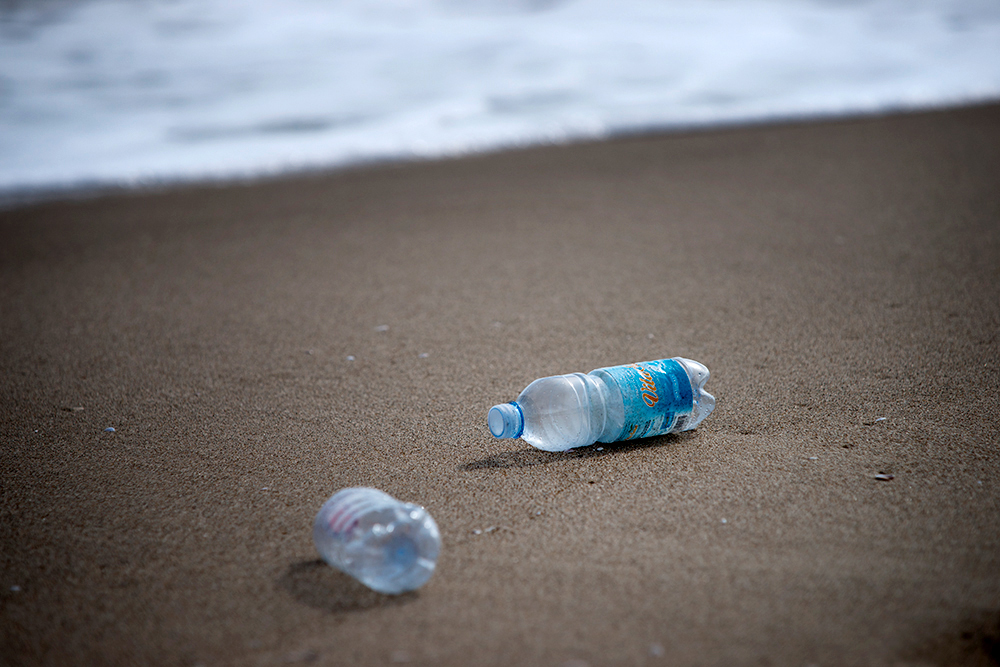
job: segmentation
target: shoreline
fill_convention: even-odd
[[[249,168],[232,173],[194,175],[154,176],[121,180],[95,180],[76,183],[56,183],[45,185],[0,187],[0,212],[49,203],[83,201],[99,198],[119,196],[149,195],[187,188],[212,187],[249,187],[274,181],[304,178],[321,178],[339,173],[385,168],[404,167],[430,163],[482,157],[501,153],[638,139],[654,140],[661,137],[747,130],[758,128],[859,122],[902,115],[931,114],[994,106],[1000,102],[1000,98],[986,97],[979,99],[913,105],[901,104],[865,110],[778,114],[744,119],[663,124],[607,131],[598,136],[578,136],[557,140],[516,141],[500,142],[485,148],[472,148],[452,152],[446,151],[424,156],[420,155],[371,156],[320,165],[305,165],[283,169]]]

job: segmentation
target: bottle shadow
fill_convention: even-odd
[[[396,595],[387,595],[373,591],[351,577],[330,566],[320,559],[315,559],[291,564],[279,579],[278,585],[299,602],[314,608],[333,613],[355,612],[410,603],[419,597],[415,591]]]
[[[637,440],[607,444],[599,443],[586,447],[560,452],[547,452],[533,448],[528,448],[516,451],[499,453],[485,458],[460,465],[459,469],[466,472],[487,469],[500,469],[523,468],[541,465],[550,465],[575,460],[619,455],[631,451],[669,446],[683,441],[693,436],[693,431],[677,434],[670,434]]]

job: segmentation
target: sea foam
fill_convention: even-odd
[[[86,185],[119,185],[254,176],[380,160],[446,156],[509,147],[603,137],[625,132],[924,108],[1000,99],[1000,2],[970,0],[871,0],[865,3],[818,0],[563,0],[248,0],[237,4],[218,0],[135,1],[95,0],[75,3],[25,3],[0,11],[0,193]]]

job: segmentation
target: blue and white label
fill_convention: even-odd
[[[690,381],[684,367],[677,361],[665,359],[599,369],[610,375],[620,389],[624,403],[624,429],[620,439],[624,440],[655,436],[668,433],[675,425],[678,415],[691,412],[693,408],[693,395]]]

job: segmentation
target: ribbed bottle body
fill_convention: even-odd
[[[321,508],[314,521],[313,534],[317,550],[327,563],[355,578],[374,590],[389,594],[396,594],[419,588],[432,576],[440,549],[440,534],[433,519],[421,506],[401,502],[378,490],[369,488],[347,488],[333,495]]]

